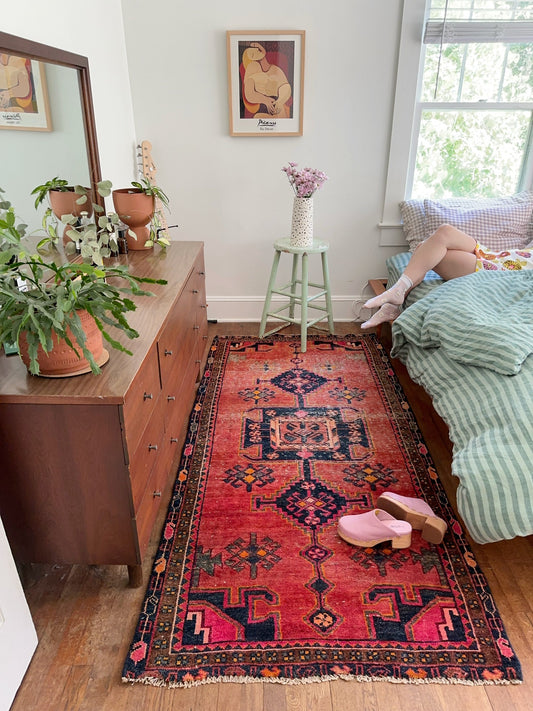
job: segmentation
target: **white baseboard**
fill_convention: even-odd
[[[218,296],[208,295],[207,299],[208,307],[208,319],[220,322],[260,322],[264,303],[264,296],[239,297],[235,296]],[[362,305],[369,296],[332,296],[332,303],[334,320],[339,322],[362,321],[361,315]],[[276,305],[281,306],[287,299],[272,297],[271,311],[276,311]],[[317,300],[318,305],[324,306],[324,301]],[[369,313],[366,309],[363,316],[368,317]],[[317,310],[314,315],[319,315]]]

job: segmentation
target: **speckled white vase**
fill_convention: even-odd
[[[290,245],[296,247],[311,247],[313,244],[313,198],[307,198],[295,197],[293,205],[292,222],[290,241]]]

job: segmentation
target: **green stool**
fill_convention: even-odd
[[[270,335],[284,328],[290,324],[299,324],[301,328],[301,352],[306,352],[308,328],[327,318],[328,322],[329,333],[334,334],[334,327],[328,269],[327,254],[329,243],[315,238],[311,247],[297,247],[291,246],[289,237],[279,240],[274,243],[275,252],[259,332],[259,338]],[[280,258],[282,251],[293,255],[291,280],[287,285],[276,287],[275,285]],[[308,254],[320,254],[321,258],[323,278],[323,285],[308,281]],[[287,298],[288,302],[275,311],[269,311],[273,294],[278,294]],[[283,324],[265,333],[266,324],[269,317],[281,320]],[[323,312],[318,317],[308,320],[308,312],[311,309]],[[326,306],[317,305],[314,301],[325,295]],[[295,318],[295,305],[300,305],[300,319]],[[301,279],[297,279],[298,271],[298,261],[301,256]],[[320,290],[310,295],[309,287]],[[288,315],[281,313],[288,310]]]

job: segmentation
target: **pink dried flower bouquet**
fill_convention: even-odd
[[[328,178],[324,172],[314,169],[308,168],[298,171],[296,168],[298,164],[293,162],[289,162],[288,166],[281,168],[286,173],[290,183],[297,197],[306,198],[312,197],[315,192],[319,189]]]

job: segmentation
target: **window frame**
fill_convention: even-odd
[[[524,109],[531,110],[531,102],[516,102],[512,103],[484,102],[482,107],[476,102],[417,102],[423,71],[425,56],[423,38],[428,12],[426,0],[404,0],[400,38],[397,75],[387,173],[382,214],[382,218],[379,224],[380,232],[380,246],[405,246],[399,205],[410,193],[413,183],[419,131],[422,112],[427,108],[446,110],[475,108],[477,110],[495,110]],[[533,185],[533,149],[532,145],[533,129],[531,129],[519,189],[531,189]]]

